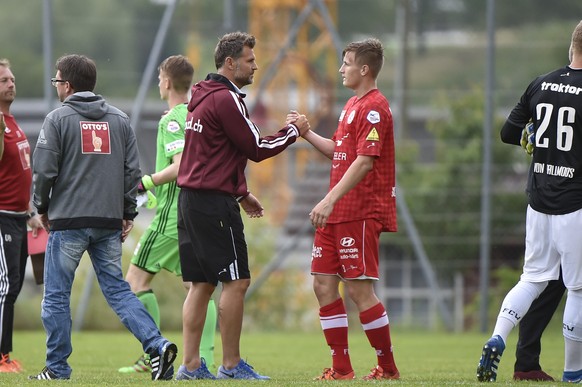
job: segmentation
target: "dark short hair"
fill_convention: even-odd
[[[383,49],[381,42],[375,38],[369,38],[365,40],[349,43],[343,51],[342,58],[344,57],[347,52],[354,52],[356,65],[368,65],[372,75],[375,80],[382,68],[384,60]]]
[[[230,57],[237,60],[241,55],[244,47],[254,48],[256,41],[254,36],[244,32],[232,32],[224,35],[219,41],[215,49],[214,56],[216,69],[220,69],[224,64],[227,57]]]
[[[71,86],[76,92],[85,91],[93,91],[96,85],[97,75],[96,66],[93,60],[83,55],[73,54],[61,56],[56,62],[56,69],[60,71],[62,80],[68,81]]]
[[[171,81],[174,89],[179,92],[187,92],[191,85],[194,74],[194,68],[186,56],[180,55],[174,55],[165,59],[158,67],[158,71],[165,73]]]

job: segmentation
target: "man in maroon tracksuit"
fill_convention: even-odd
[[[253,50],[256,38],[246,33],[236,32],[222,36],[215,49],[216,74],[209,74],[205,80],[193,86],[185,132],[185,144],[177,181],[181,189],[178,205],[178,232],[183,279],[192,283],[183,308],[184,361],[177,374],[177,379],[210,379],[215,377],[209,373],[199,355],[199,348],[208,302],[219,281],[223,283],[219,304],[219,319],[223,350],[223,362],[217,373],[217,378],[250,379],[270,379],[259,374],[241,358],[239,348],[244,306],[244,298],[250,279],[247,251],[239,205],[251,218],[263,216],[263,208],[259,201],[249,192],[244,172],[248,159],[257,162],[278,155],[310,128],[306,116],[298,116],[294,122],[286,125],[274,135],[262,137],[258,128],[250,119],[241,88],[253,82],[253,74],[258,69]]]
[[[27,245],[27,225],[33,229],[34,237],[42,225],[39,216],[32,212],[30,204],[30,192],[32,181],[30,157],[30,146],[24,131],[20,128],[10,110],[16,95],[16,82],[15,77],[11,70],[10,62],[6,59],[0,59],[0,373],[7,372],[21,372],[21,365],[17,360],[9,358],[13,348],[13,337],[14,305],[23,285],[28,252]]]

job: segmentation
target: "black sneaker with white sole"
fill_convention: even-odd
[[[174,367],[175,366],[171,365],[164,375],[161,378],[160,376],[160,380],[173,380],[174,378]]]
[[[168,372],[177,356],[177,347],[174,343],[166,342],[161,350],[155,350],[149,353],[150,357],[150,364],[152,368],[152,380],[167,380],[166,378],[174,376],[172,371],[170,376]]]
[[[29,376],[28,380],[66,380],[70,378],[59,377],[52,372],[48,367],[44,367],[41,372],[37,375],[33,375]]]

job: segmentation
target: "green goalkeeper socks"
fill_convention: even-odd
[[[208,304],[207,313],[200,344],[200,356],[204,358],[208,367],[212,369],[215,365],[214,360],[214,347],[216,331],[217,319],[217,312],[215,302],[211,299]]]
[[[139,292],[136,294],[137,298],[142,302],[148,312],[152,317],[158,328],[160,327],[160,311],[158,302],[155,294],[152,289],[148,289],[150,290]]]

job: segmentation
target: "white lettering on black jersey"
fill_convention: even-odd
[[[564,67],[539,77],[530,84],[516,106],[509,115],[508,121],[523,127],[531,117],[534,123],[535,145],[528,183],[529,204],[537,211],[548,214],[565,214],[582,208],[582,131],[582,71]]]

